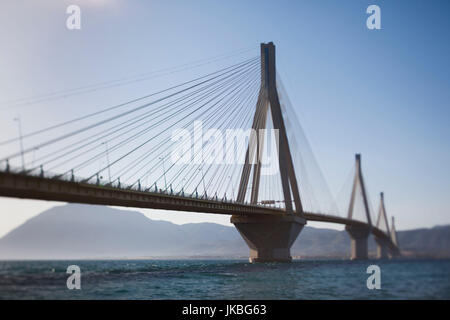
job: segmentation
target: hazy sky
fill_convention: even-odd
[[[258,43],[272,41],[277,45],[277,66],[298,116],[332,192],[337,194],[352,167],[356,151],[362,153],[363,168],[373,206],[377,207],[378,193],[384,190],[388,215],[396,215],[397,229],[406,229],[450,223],[449,209],[450,205],[450,127],[450,82],[449,1],[437,1],[337,1],[249,1],[182,0],[178,1],[100,0],[67,1],[59,0],[2,0],[0,6],[0,140],[17,136],[17,123],[12,120],[20,114],[24,133],[154,91],[183,78],[161,79],[28,106],[9,107],[7,101],[79,87],[88,84],[119,79],[150,71],[176,66],[246,48],[255,47],[246,57],[258,54]],[[0,236],[32,216],[56,203],[0,198]],[[212,221],[227,224],[230,217],[199,214],[157,212],[150,210],[140,210],[153,218],[168,219],[177,223]],[[71,4],[80,5],[82,12],[82,29],[70,31],[66,28],[66,7]],[[382,30],[367,30],[365,9],[372,4],[380,5]],[[202,74],[199,69],[182,77]],[[0,149],[1,155],[13,150]]]

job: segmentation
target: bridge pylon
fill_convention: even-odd
[[[377,228],[386,233],[386,237],[381,237],[375,236],[375,240],[377,245],[377,259],[389,259],[389,247],[390,243],[389,241],[390,235],[390,231],[387,218],[385,206],[384,201],[384,194],[382,191],[380,194],[380,204],[376,226]]]
[[[251,134],[247,149],[237,197],[237,202],[245,202],[251,171],[253,165],[253,175],[251,188],[250,203],[257,205],[261,171],[261,159],[264,143],[264,135],[259,134],[260,130],[266,128],[267,114],[270,106],[273,128],[279,132],[278,151],[278,164],[286,212],[279,216],[264,217],[235,215],[231,216],[231,221],[236,227],[250,248],[250,262],[262,262],[275,261],[286,262],[291,261],[290,248],[306,223],[306,219],[303,216],[303,210],[291,155],[276,84],[275,47],[273,43],[261,44],[261,85],[252,126],[256,133],[255,137]]]
[[[394,218],[393,216],[392,219],[390,233],[391,242],[396,246],[394,247],[390,246],[390,253],[392,258],[398,257],[402,254],[400,254],[400,250],[397,234],[395,227],[395,223]]]
[[[361,154],[355,154],[356,169],[348,212],[348,219],[353,219],[355,204],[357,190],[361,190],[363,201],[363,208],[367,220],[367,224],[346,225],[346,230],[349,234],[351,239],[351,260],[361,260],[368,259],[368,238],[371,232],[371,228],[372,224],[370,214],[368,200],[361,168]]]

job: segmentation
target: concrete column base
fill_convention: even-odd
[[[389,259],[389,244],[387,240],[376,237],[375,236],[375,240],[377,244],[377,259]]]
[[[233,223],[250,248],[250,255],[249,260],[251,263],[258,262],[290,262],[292,259],[290,252],[290,248],[303,228],[307,221],[299,216],[285,214],[281,216],[232,216],[230,221]]]
[[[349,234],[351,239],[351,253],[350,260],[368,260],[368,237],[370,233],[370,227],[364,227],[346,226],[346,230]]]
[[[401,255],[400,251],[397,249],[389,248],[389,254],[391,258],[399,258]]]

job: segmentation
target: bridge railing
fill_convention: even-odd
[[[0,173],[12,174],[18,176],[31,177],[43,179],[73,183],[78,183],[84,185],[93,186],[97,188],[115,189],[122,190],[131,190],[135,192],[141,192],[156,195],[166,195],[171,197],[175,197],[193,199],[203,201],[241,205],[252,207],[266,208],[269,206],[262,204],[238,203],[233,199],[221,198],[213,196],[195,196],[190,193],[171,192],[167,190],[151,188],[143,188],[139,189],[139,187],[125,184],[113,184],[99,180],[98,183],[86,181],[86,179],[82,177],[76,176],[72,173],[64,175],[48,171],[44,171],[40,172],[36,170],[30,171],[25,170],[21,167],[0,167]],[[308,220],[316,221],[340,223],[345,224],[365,224],[362,222],[348,219],[328,213],[320,212],[304,212],[305,216]],[[375,227],[372,227],[372,233],[377,236],[384,237],[385,235],[382,231]],[[273,208],[273,209],[281,212],[284,210],[280,208]]]
[[[171,190],[158,188],[154,185],[142,187],[135,185],[126,184],[119,181],[107,182],[100,177],[96,182],[89,182],[83,177],[75,175],[73,172],[69,172],[62,174],[41,169],[24,169],[21,167],[4,164],[0,167],[0,171],[7,173],[10,173],[49,179],[52,180],[62,181],[87,184],[99,187],[113,188],[123,190],[130,190],[138,192],[144,192],[154,194],[162,194],[187,198],[228,203],[238,203],[232,198],[227,198],[226,195],[222,197],[205,195],[196,195],[190,192],[185,192],[182,190]],[[282,210],[283,208],[278,206],[275,204],[258,202],[256,205],[248,202],[245,202],[241,204],[252,206],[278,209]],[[313,212],[316,214],[331,218],[340,216],[338,215],[322,212]]]
[[[91,182],[87,181],[84,177],[78,176],[71,172],[63,174],[37,169],[31,170],[23,169],[22,167],[12,166],[3,164],[0,169],[3,172],[48,179],[53,180],[70,182],[87,184],[101,188],[103,187],[124,190],[131,190],[137,192],[143,192],[158,195],[164,194],[170,196],[218,202],[227,203],[238,203],[235,199],[224,196],[222,197],[217,196],[199,195],[189,192],[170,190],[158,188],[154,185],[150,186],[141,187],[124,183],[118,181],[106,182],[99,177],[98,181]],[[276,204],[264,203],[260,202],[256,204],[245,202],[240,204],[257,207],[271,208],[283,210],[282,206],[277,208]],[[337,214],[333,214],[324,212],[311,212],[312,214],[331,219],[336,218],[344,218]]]
[[[69,172],[62,174],[50,171],[46,171],[42,169],[23,169],[22,167],[14,166],[7,164],[0,165],[0,172],[1,172],[46,179],[52,180],[86,184],[92,186],[110,188],[155,194],[162,194],[170,196],[187,198],[200,200],[211,201],[226,203],[240,204],[257,207],[269,207],[282,210],[282,208],[266,204],[254,204],[247,202],[239,203],[232,198],[220,197],[217,195],[212,196],[196,194],[189,192],[185,192],[182,190],[178,191],[158,188],[154,185],[145,187],[123,183],[119,181],[106,182],[100,177],[94,182],[90,182],[86,178],[76,175],[72,172]]]

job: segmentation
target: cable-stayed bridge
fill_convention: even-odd
[[[342,215],[329,191],[280,80],[277,76],[275,64],[275,46],[271,43],[261,44],[261,55],[159,91],[11,139],[0,141],[0,147],[20,142],[20,151],[0,156],[0,196],[83,203],[231,215],[231,220],[249,246],[251,261],[291,261],[290,248],[308,220],[344,224],[351,238],[351,259],[368,259],[367,240],[371,232],[376,238],[379,259],[400,255],[394,224],[389,227],[382,193],[377,219],[373,215],[362,172],[360,155],[356,155],[354,175],[345,211]],[[23,148],[23,141],[36,141],[31,147]],[[57,129],[64,132],[59,135],[52,134]]]

